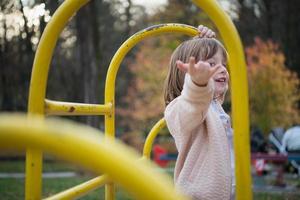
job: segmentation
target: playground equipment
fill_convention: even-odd
[[[181,24],[169,24],[157,25],[143,30],[135,34],[123,43],[112,59],[107,74],[105,86],[105,101],[103,105],[70,103],[50,100],[45,100],[47,82],[49,67],[55,45],[59,36],[69,19],[83,6],[89,1],[87,0],[66,0],[57,10],[47,25],[41,38],[37,49],[33,67],[30,87],[28,107],[28,115],[29,119],[36,115],[40,115],[41,118],[46,115],[105,115],[105,137],[113,140],[115,132],[115,80],[120,64],[130,49],[134,47],[137,43],[144,39],[166,33],[179,33],[194,36],[197,34],[197,30],[193,27]],[[248,105],[248,97],[247,80],[245,62],[243,51],[239,36],[233,24],[230,19],[217,3],[215,0],[193,0],[196,5],[204,10],[215,24],[219,30],[229,54],[229,64],[231,76],[232,111],[234,132],[235,136],[234,141],[236,164],[236,199],[241,199],[245,200],[252,199],[251,188],[250,163],[249,132]],[[25,199],[41,199],[42,149],[38,146],[27,148],[26,157],[26,171],[25,194]],[[59,198],[75,198],[78,193],[85,193],[97,187],[105,182],[106,186],[106,191],[105,196],[106,200],[114,200],[114,183],[106,180],[106,176],[102,177],[98,177],[90,181],[70,189],[60,194]],[[145,158],[149,157],[153,140],[165,123],[163,118],[155,126],[147,138],[143,154]]]
[[[29,119],[24,116],[14,114],[6,115],[0,115],[0,149],[7,148],[13,148],[24,149],[29,146],[32,148],[37,148],[55,155],[65,160],[77,163],[84,167],[93,171],[98,174],[106,174],[101,177],[101,184],[105,184],[106,182],[115,181],[123,187],[138,199],[153,200],[153,199],[160,200],[172,199],[173,200],[185,200],[187,198],[176,192],[172,185],[170,178],[156,171],[154,166],[148,160],[138,161],[138,155],[132,150],[120,143],[106,139],[95,129],[82,125],[65,121],[44,120],[39,117],[32,117]],[[71,199],[61,194],[48,198],[49,199]],[[80,193],[77,197],[81,196],[84,193]]]

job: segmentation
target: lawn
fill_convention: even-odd
[[[90,179],[86,177],[74,177],[70,178],[62,178],[48,179],[44,179],[43,184],[43,197],[47,197],[57,193],[71,187],[84,182],[85,181],[89,180]],[[24,199],[24,179],[23,179],[4,178],[6,179],[0,179],[0,194],[1,200],[15,200]],[[104,199],[104,187],[101,188],[96,190],[81,198],[79,199],[90,200],[96,199],[100,200]],[[128,194],[119,188],[117,188],[117,192],[116,197],[117,200],[127,200],[132,199]]]

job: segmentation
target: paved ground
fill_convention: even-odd
[[[299,184],[300,180],[300,177],[299,177],[294,174],[285,174],[283,179],[285,184],[285,186],[275,186],[274,183],[276,178],[276,174],[268,174],[270,175],[258,176],[252,176],[253,180],[253,191],[256,192],[280,193],[284,192],[291,193],[295,193],[300,194]]]
[[[45,172],[47,173],[43,173],[43,178],[60,178],[75,177],[76,175],[76,173],[74,172]],[[0,173],[0,178],[25,178],[25,174],[23,173]]]

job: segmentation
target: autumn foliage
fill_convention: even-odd
[[[130,64],[128,67],[133,76],[133,77],[127,90],[127,94],[123,99],[123,106],[118,108],[117,109],[117,113],[122,117],[121,123],[129,128],[129,131],[147,131],[163,116],[164,106],[163,94],[164,80],[166,76],[170,57],[172,50],[168,45],[164,45],[163,38],[153,39],[143,42],[136,56],[135,62]],[[159,43],[163,45],[156,45]]]
[[[287,127],[295,123],[299,122],[299,108],[297,108],[297,103],[299,100],[299,80],[296,75],[286,68],[284,54],[279,49],[278,45],[277,45],[271,41],[263,41],[256,37],[254,44],[246,49],[248,69],[250,106],[250,114],[251,124],[257,126],[262,129],[264,133],[268,133],[270,129],[277,126]]]
[[[279,126],[288,127],[295,123],[299,122],[299,109],[296,105],[300,99],[299,90],[299,80],[295,74],[286,68],[284,55],[276,44],[271,41],[266,41],[256,38],[254,44],[246,48],[246,52],[248,69],[249,87],[250,109],[250,116],[251,124],[260,127],[266,135],[271,128]],[[128,67],[133,77],[127,90],[127,95],[123,99],[123,105],[118,108],[117,113],[122,117],[121,123],[131,131],[147,132],[155,123],[159,119],[163,116],[164,107],[163,96],[163,92],[164,80],[166,76],[169,63],[170,56],[175,47],[179,44],[179,41],[168,38],[155,38],[157,39],[148,40],[143,43],[137,53],[135,62],[131,63]]]

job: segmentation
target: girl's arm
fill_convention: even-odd
[[[195,128],[201,124],[204,120],[206,118],[206,114],[209,106],[213,98],[214,87],[212,79],[206,85],[201,87],[195,84],[192,80],[189,74],[186,74],[183,89],[181,95],[176,98],[166,107],[165,114],[165,118],[169,129],[171,133],[174,137],[178,137],[185,136],[192,133]]]
[[[212,77],[221,70],[221,65],[212,66],[211,67],[209,63],[202,61],[195,63],[195,58],[191,57],[188,63],[184,63],[180,61],[177,62],[177,67],[186,73],[185,80],[182,91],[180,96],[176,98],[166,107],[165,114],[165,118],[169,129],[176,141],[177,148],[181,148],[177,146],[184,141],[182,140],[190,135],[195,129],[198,126],[202,123],[206,117],[207,111],[213,97],[214,93],[214,83],[211,77]]]

